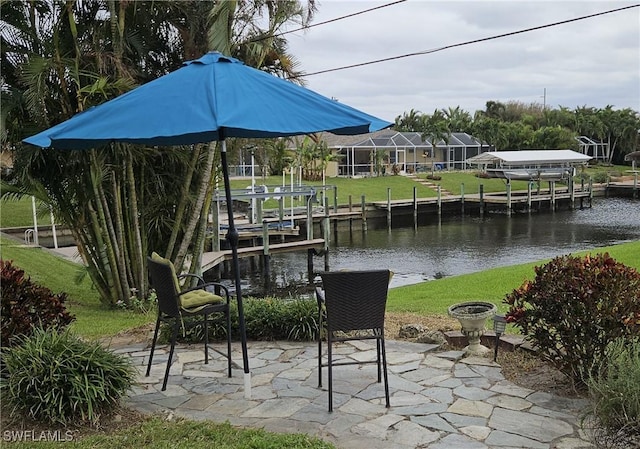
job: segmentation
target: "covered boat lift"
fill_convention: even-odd
[[[521,150],[519,151],[502,151],[486,152],[470,158],[466,162],[472,165],[478,165],[484,174],[493,178],[502,178],[507,180],[552,181],[559,181],[566,180],[575,175],[576,167],[585,165],[592,157],[570,150]]]

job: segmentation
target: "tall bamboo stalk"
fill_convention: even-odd
[[[210,187],[210,182],[213,163],[215,156],[215,152],[216,142],[210,142],[208,148],[207,161],[201,172],[201,181],[196,202],[192,209],[191,215],[188,222],[179,250],[174,262],[178,271],[181,271],[185,258],[193,237],[195,229],[199,221],[202,211],[207,192]]]

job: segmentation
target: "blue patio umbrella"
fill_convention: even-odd
[[[118,142],[149,145],[184,145],[217,141],[221,141],[221,159],[227,204],[229,228],[226,238],[232,250],[245,377],[245,396],[250,396],[250,378],[240,280],[238,253],[238,235],[234,222],[227,164],[225,139],[230,137],[269,138],[309,134],[324,131],[336,134],[351,135],[372,132],[391,126],[390,122],[385,121],[323,96],[303,87],[248,66],[240,61],[217,52],[210,52],[196,60],[184,62],[181,68],[100,105],[78,114],[68,120],[24,140],[25,143],[45,148],[83,150]]]

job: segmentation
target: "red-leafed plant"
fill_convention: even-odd
[[[55,294],[47,288],[33,283],[29,277],[25,275],[24,271],[14,266],[11,261],[0,260],[1,284],[1,299],[0,303],[1,325],[1,346],[6,347],[11,346],[17,337],[30,335],[35,327],[46,329],[53,327],[61,329],[65,327],[75,319],[66,309],[64,303],[66,299],[66,293]]]
[[[536,277],[532,282],[528,281],[505,297],[504,302],[510,306],[506,317],[509,322],[520,328],[521,333],[536,346],[539,352],[579,386],[583,386],[605,355],[608,344],[618,338],[625,339],[640,335],[640,274],[637,270],[619,263],[605,253],[594,256],[576,257],[569,255],[557,257],[546,264],[535,268]]]

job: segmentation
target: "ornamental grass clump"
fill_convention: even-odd
[[[616,340],[608,346],[605,357],[598,369],[588,380],[588,387],[592,413],[598,428],[594,435],[599,447],[622,448],[640,447],[640,337],[632,341],[621,339]]]
[[[7,408],[13,416],[20,416],[42,422],[67,424],[73,422],[97,423],[100,416],[113,410],[118,405],[119,400],[132,385],[135,378],[135,371],[129,359],[105,349],[97,342],[87,342],[67,331],[59,332],[55,329],[45,329],[36,328],[30,335],[21,337],[15,345],[3,348],[2,355],[6,370],[7,376],[0,380],[3,407]]]
[[[611,342],[617,339],[628,340],[640,335],[640,274],[637,270],[619,263],[605,253],[594,256],[576,257],[569,255],[557,257],[546,264],[535,268],[536,275],[534,281],[528,281],[505,297],[504,302],[509,305],[507,321],[520,328],[521,333],[534,344],[540,354],[571,379],[576,387],[584,387],[590,376],[596,372]]]
[[[274,340],[312,341],[317,339],[318,331],[318,312],[316,299],[294,298],[289,299],[275,298],[260,298],[246,297],[244,301],[244,313],[247,338],[251,340],[261,340],[265,341]],[[194,319],[187,316],[184,320],[188,328],[184,333],[180,331],[178,335],[178,341],[191,343],[202,342],[204,338],[204,327],[199,324],[189,325]],[[215,314],[208,328],[210,340],[226,340],[226,322],[222,314]],[[230,306],[232,333],[232,338],[239,339],[238,314],[236,302],[232,302]],[[165,323],[161,328],[161,342],[167,342],[171,334],[171,326]]]

